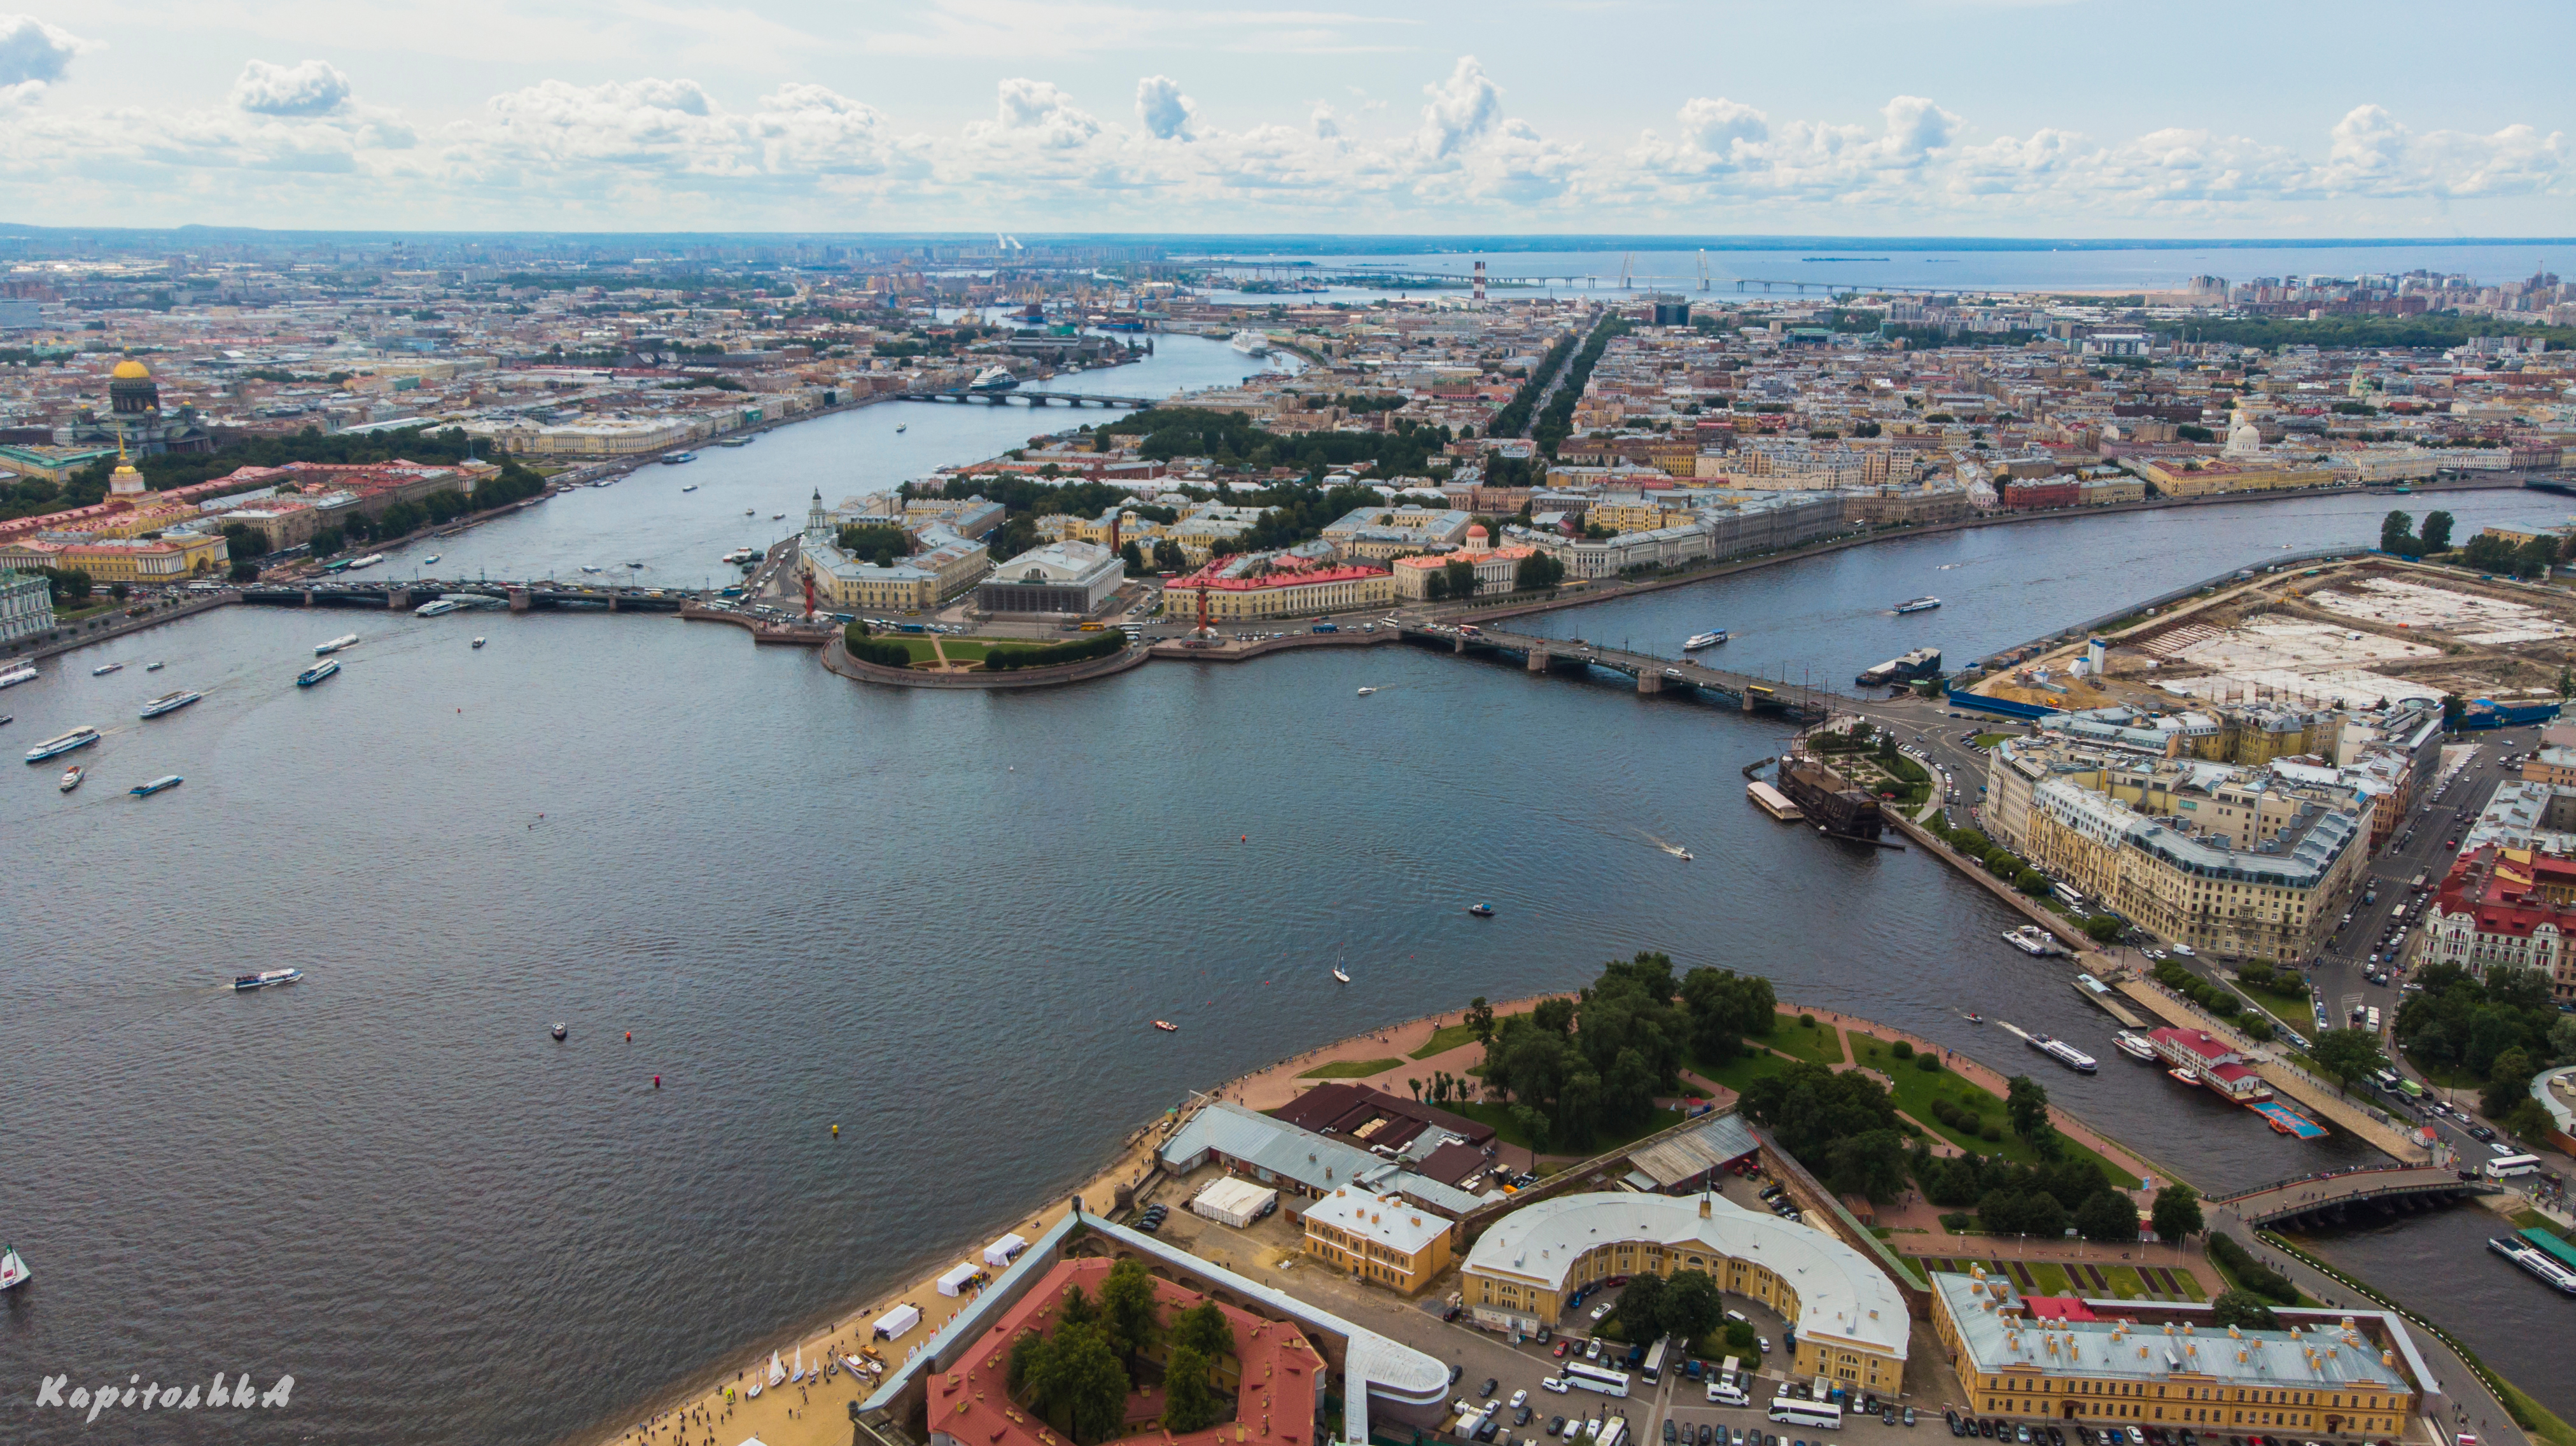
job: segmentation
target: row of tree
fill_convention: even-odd
[[[1081,1446],[1110,1439],[1125,1430],[1127,1402],[1148,1353],[1159,1343],[1168,1347],[1161,1366],[1165,1395],[1162,1425],[1174,1435],[1202,1430],[1225,1419],[1233,1407],[1218,1390],[1219,1367],[1237,1349],[1232,1327],[1222,1310],[1209,1301],[1178,1312],[1166,1323],[1151,1275],[1139,1260],[1119,1261],[1103,1280],[1097,1300],[1069,1284],[1048,1332],[1027,1331],[1012,1342],[1006,1365],[1006,1388],[1040,1417]]]
[[[1568,373],[1534,424],[1532,435],[1545,455],[1554,458],[1561,443],[1572,431],[1572,412],[1580,400],[1591,373],[1612,338],[1625,334],[1631,328],[1613,312],[1596,326],[1572,361]]]

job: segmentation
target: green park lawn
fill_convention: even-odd
[[[2049,1261],[2030,1261],[2021,1263],[2031,1276],[2028,1292],[2036,1295],[2099,1298],[2105,1293],[2088,1278],[2078,1279],[2066,1265]],[[2110,1296],[2123,1300],[2161,1300],[2176,1299],[2151,1284],[2132,1266],[2099,1264],[2090,1267],[2103,1275]],[[1992,1260],[1986,1257],[1915,1257],[1916,1263],[1924,1269],[1962,1274],[1971,1260],[1983,1260],[1992,1270]],[[2205,1291],[2189,1271],[2177,1268],[2170,1272],[2190,1301],[2206,1300]]]
[[[1366,1078],[1398,1067],[1405,1062],[1398,1058],[1378,1058],[1380,1059],[1332,1061],[1301,1073],[1298,1077],[1310,1079],[1343,1079]]]
[[[1839,1033],[1831,1026],[1820,1022],[1811,1028],[1800,1023],[1797,1015],[1784,1011],[1777,1015],[1777,1022],[1771,1034],[1753,1042],[1770,1047],[1798,1059],[1829,1065],[1842,1063],[1846,1059]]]
[[[1474,1029],[1464,1022],[1438,1028],[1424,1045],[1411,1052],[1411,1059],[1422,1060],[1472,1042],[1476,1038]],[[1496,1022],[1498,1029],[1504,1019],[1519,1016],[1498,1016]]]
[[[2235,988],[2281,1022],[2290,1025],[2304,1036],[2314,1031],[2314,1012],[2311,1000],[2249,986],[2240,980],[2235,983]]]
[[[2002,1099],[1946,1068],[1936,1073],[1921,1070],[1914,1059],[1897,1059],[1888,1043],[1856,1030],[1849,1039],[1857,1063],[1887,1076],[1897,1107],[1924,1127],[1962,1149],[2034,1165],[2042,1162],[2030,1144],[2011,1132]],[[2003,1126],[2001,1141],[1991,1141],[1965,1133],[1936,1119],[1931,1111],[1934,1099],[1945,1098]],[[2126,1179],[2095,1151],[2061,1135],[2063,1147],[2077,1157],[2093,1160],[2113,1180]]]

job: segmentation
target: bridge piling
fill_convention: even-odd
[[[1642,696],[1658,695],[1663,689],[1664,679],[1660,673],[1650,668],[1640,668],[1637,677],[1636,692]]]
[[[522,613],[530,610],[532,602],[528,589],[521,587],[507,589],[508,610],[515,613]]]
[[[1550,663],[1550,655],[1543,649],[1532,648],[1527,652],[1526,671],[1533,673],[1544,673],[1548,671]]]
[[[310,588],[306,588],[301,591],[301,606],[308,608],[315,606],[315,598],[314,591]]]

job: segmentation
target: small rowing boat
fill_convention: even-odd
[[[1178,1032],[1178,1025],[1164,1020],[1157,1019],[1152,1021],[1153,1027],[1160,1031],[1169,1032]]]

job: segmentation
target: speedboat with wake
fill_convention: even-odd
[[[1938,609],[1943,604],[1938,597],[1927,595],[1901,602],[1894,609],[1895,613],[1902,615]]]
[[[304,972],[298,968],[283,968],[237,977],[231,986],[235,992],[246,992],[265,988],[289,985],[300,981]]]
[[[1690,861],[1695,857],[1688,849],[1678,845],[1660,843],[1659,847],[1665,852],[1683,861]]]
[[[1369,686],[1358,687],[1356,696],[1364,697],[1372,695],[1379,690],[1377,687]]]

